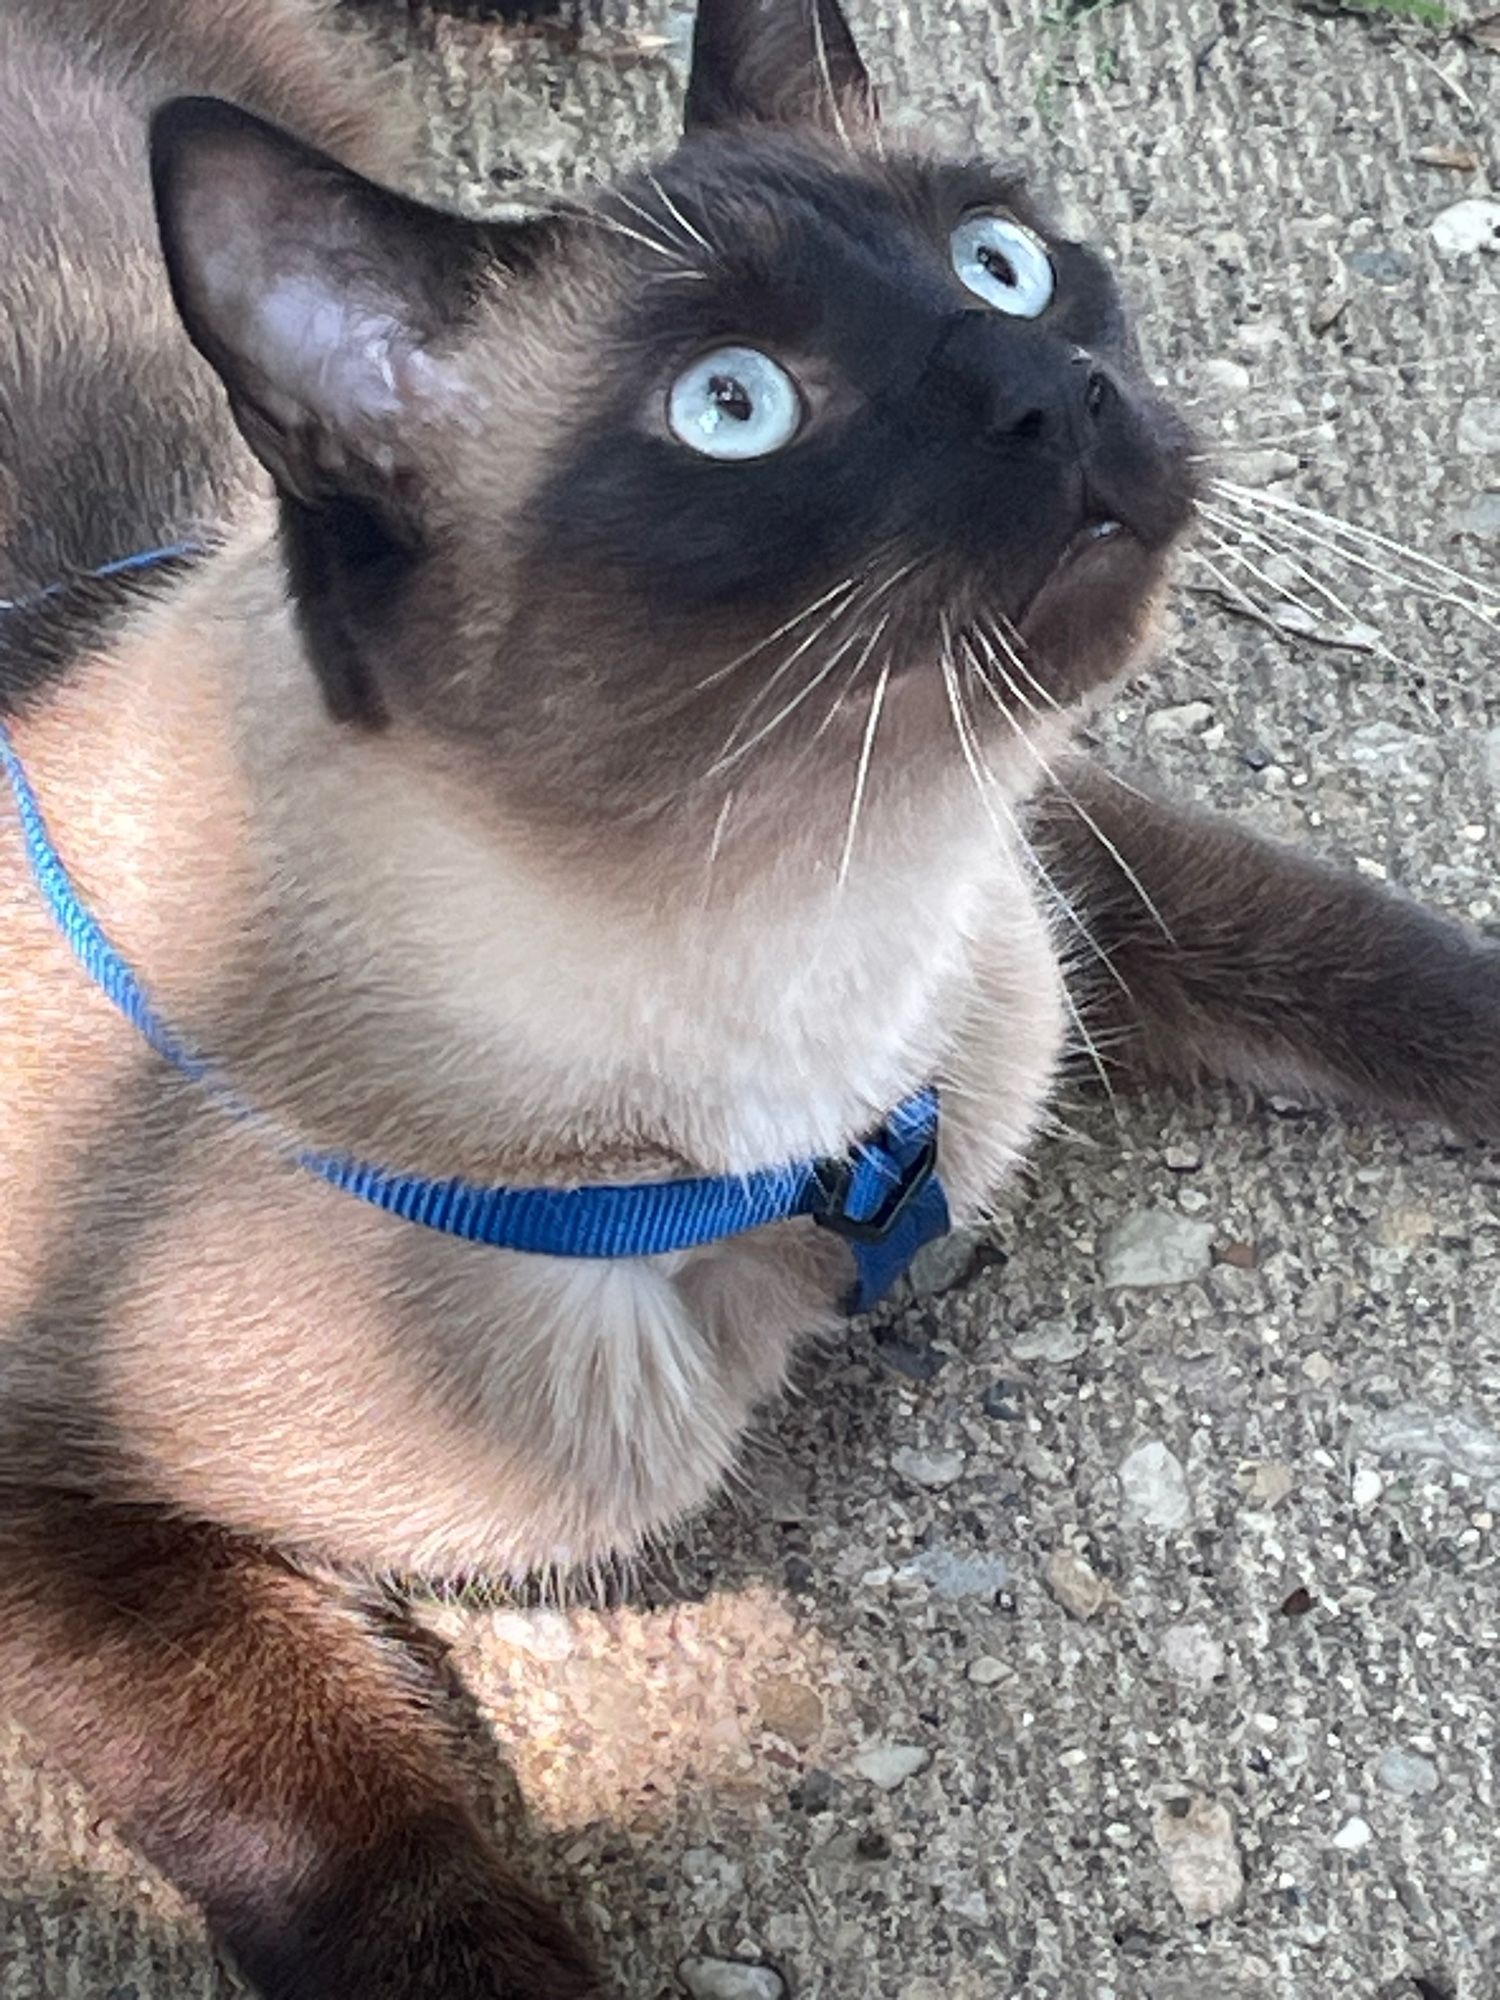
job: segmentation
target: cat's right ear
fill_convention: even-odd
[[[747,124],[814,125],[843,139],[875,117],[874,92],[839,0],[699,0],[684,116],[687,132]]]
[[[247,441],[285,493],[312,506],[349,498],[379,511],[396,533],[415,526],[426,426],[463,393],[451,360],[451,339],[500,250],[499,231],[410,201],[358,176],[278,129],[217,99],[189,98],[167,104],[151,128],[151,164],[160,233],[176,305],[191,339],[220,376]]]

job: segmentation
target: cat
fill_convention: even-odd
[[[802,1339],[893,1276],[882,1249],[978,1211],[1025,1156],[1070,1039],[1067,959],[1121,1068],[1295,1085],[1347,1102],[1500,1131],[1500,952],[1383,889],[1125,788],[1071,747],[1090,702],[1147,653],[1194,502],[1194,440],[1142,375],[1127,315],[1104,263],[1057,232],[1015,174],[895,146],[837,0],[701,0],[679,150],[594,200],[516,223],[476,223],[391,193],[409,136],[382,136],[380,79],[297,5],[13,2],[1,29],[0,702],[7,787],[0,789],[0,1686],[272,2000],[558,2000],[605,1990],[585,1947],[501,1862],[456,1739],[442,1665],[371,1578],[517,1576],[630,1548],[710,1495]],[[469,1198],[474,1190],[667,1185],[730,1214],[761,1189],[780,1218],[648,1255],[540,1255],[451,1233]],[[1049,882],[1077,911],[1087,951],[1050,915]],[[794,1180],[827,1227],[775,1205]]]

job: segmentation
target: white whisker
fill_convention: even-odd
[[[882,668],[872,697],[870,711],[860,748],[845,840],[838,865],[836,880],[841,889],[848,875],[877,733],[892,665],[889,658]],[[862,669],[883,627],[878,628],[858,665]]]

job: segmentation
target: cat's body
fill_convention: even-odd
[[[1059,938],[1021,834],[1028,811],[1118,977],[1105,997],[1156,1068],[1296,1076],[1344,1095],[1500,1126],[1500,979],[1486,950],[1430,917],[1227,833],[1190,826],[1071,764],[1072,806],[1039,791],[1083,696],[1142,646],[1190,494],[1184,435],[1137,381],[1111,291],[1082,251],[1051,241],[1011,183],[862,150],[866,84],[835,6],[704,7],[684,154],[598,218],[488,231],[399,203],[213,105],[174,110],[156,129],[157,206],[178,307],[280,491],[275,498],[172,312],[143,168],[148,105],[180,91],[226,91],[364,165],[382,158],[367,104],[288,6],[268,54],[264,11],[139,5],[100,9],[83,59],[28,6],[0,29],[0,76],[31,183],[54,104],[75,128],[51,223],[5,242],[0,497],[0,657],[14,737],[58,850],[163,1016],[297,1140],[421,1173],[526,1185],[738,1172],[844,1152],[925,1082],[944,1089],[942,1183],[961,1218],[1001,1186],[1041,1116],[1067,1033]],[[0,1483],[0,1679],[273,1995],[399,2000],[583,1993],[590,1975],[549,1917],[503,1876],[478,1828],[421,1659],[399,1655],[360,1594],[297,1569],[509,1574],[628,1550],[710,1494],[802,1335],[829,1321],[850,1275],[844,1246],[801,1221],[654,1259],[557,1260],[483,1248],[382,1215],[301,1170],[157,1056],[81,969],[39,896],[10,807],[0,810]],[[696,351],[759,331],[801,374],[803,458],[699,464],[604,338],[678,390]],[[1007,221],[998,315],[963,304],[946,232],[1002,203]],[[33,595],[136,550],[223,531],[224,549],[141,580]],[[1035,696],[965,730],[948,676],[1006,672],[1012,633]],[[1050,255],[1060,331],[1034,306],[1032,254]],[[64,412],[92,450],[49,457]],[[827,700],[795,665],[828,651]]]

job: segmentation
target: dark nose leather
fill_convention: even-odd
[[[1075,451],[1086,448],[1094,429],[1108,420],[1114,393],[1107,377],[1079,351],[1028,326],[1009,322],[993,312],[963,310],[946,318],[920,373],[916,394],[926,416],[989,448],[1012,450],[1028,446]]]

